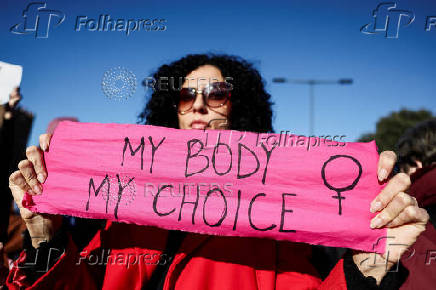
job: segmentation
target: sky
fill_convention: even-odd
[[[355,141],[361,134],[374,131],[378,119],[402,108],[431,110],[436,115],[435,78],[436,56],[434,52],[436,45],[436,25],[426,32],[426,17],[436,15],[436,1],[396,1],[396,10],[406,11],[399,25],[398,38],[387,38],[384,32],[365,34],[360,31],[362,26],[373,22],[373,12],[382,1],[313,1],[221,1],[214,3],[203,1],[87,1],[45,1],[46,8],[65,15],[64,21],[56,27],[57,16],[52,17],[47,38],[36,38],[34,31],[27,34],[14,34],[9,30],[15,25],[24,22],[23,11],[33,1],[13,0],[1,0],[0,5],[0,61],[23,65],[21,89],[23,97],[21,106],[36,115],[28,145],[37,145],[39,135],[45,132],[48,124],[54,117],[73,116],[84,122],[117,123],[135,123],[146,102],[146,90],[140,85],[143,79],[150,76],[159,66],[178,59],[189,53],[224,53],[238,55],[254,63],[261,74],[274,103],[274,132],[287,131],[297,134],[309,135],[309,89],[308,85],[272,83],[273,78],[336,80],[342,78],[353,78],[353,85],[320,85],[315,87],[314,118],[314,135],[346,135],[345,141]],[[100,15],[108,15],[113,19],[166,19],[164,31],[133,31],[128,35],[123,31],[90,31],[82,26],[75,30],[78,19],[98,19]],[[109,98],[102,90],[102,80],[105,72],[118,67],[126,68],[136,77],[136,88],[128,99]],[[407,26],[408,15],[414,15],[414,21]],[[386,14],[379,12],[379,19],[386,19]],[[39,25],[43,25],[43,17],[39,17]]]

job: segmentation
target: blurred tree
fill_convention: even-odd
[[[404,109],[402,109],[398,112],[391,112],[391,114],[385,117],[383,117],[377,122],[376,127],[376,133],[366,133],[360,136],[357,142],[367,142],[375,139],[378,147],[379,152],[387,150],[396,150],[395,145],[401,135],[409,128],[414,126],[418,123],[435,117],[431,111],[425,110],[421,110],[415,111]]]
[[[375,139],[375,134],[373,133],[365,133],[363,134],[359,137],[357,141],[360,142],[367,142],[371,141]]]

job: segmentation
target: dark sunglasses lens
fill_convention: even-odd
[[[196,96],[194,90],[189,88],[182,88],[180,92],[180,97],[178,106],[178,110],[180,111],[184,111],[188,110],[192,107],[193,101],[194,101]]]
[[[210,107],[217,107],[221,106],[227,101],[229,94],[229,92],[223,91],[213,91],[211,92],[210,92],[208,97],[207,102]]]
[[[224,83],[214,83],[211,90],[208,95],[207,100],[207,102],[208,106],[213,107],[218,107],[224,105],[227,101],[230,96],[230,89],[228,85],[229,84],[222,82]]]

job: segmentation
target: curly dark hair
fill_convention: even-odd
[[[397,148],[399,158],[398,165],[401,171],[408,172],[411,166],[416,167],[416,161],[421,161],[424,168],[431,165],[436,161],[436,119],[429,119],[431,120],[424,121],[418,124],[414,127],[408,129],[398,141],[396,146]]]
[[[271,96],[265,91],[264,82],[259,72],[254,68],[252,64],[241,58],[236,56],[217,54],[189,54],[182,58],[169,64],[161,65],[153,75],[153,79],[156,80],[163,78],[178,80],[183,79],[191,72],[204,65],[212,65],[216,67],[220,70],[223,77],[229,77],[233,78],[230,82],[233,86],[231,102],[232,102],[232,107],[229,117],[229,129],[243,131],[247,131],[263,133],[269,133],[273,132],[272,121],[272,108]],[[138,123],[142,124],[162,126],[174,128],[178,128],[178,118],[176,109],[173,105],[179,93],[178,89],[169,90],[154,90],[144,109],[138,116]],[[144,87],[148,85],[146,78],[142,83]]]

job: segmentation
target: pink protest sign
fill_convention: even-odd
[[[81,123],[63,121],[58,126],[51,140],[49,152],[44,154],[48,175],[42,195],[27,196],[26,204],[32,211],[110,220],[206,234],[219,235],[262,237],[338,247],[346,247],[370,251],[384,252],[384,243],[377,243],[378,239],[386,236],[386,229],[370,230],[370,203],[381,190],[376,174],[378,157],[375,143],[348,143],[293,135],[263,134],[225,130],[183,130],[144,125]]]

